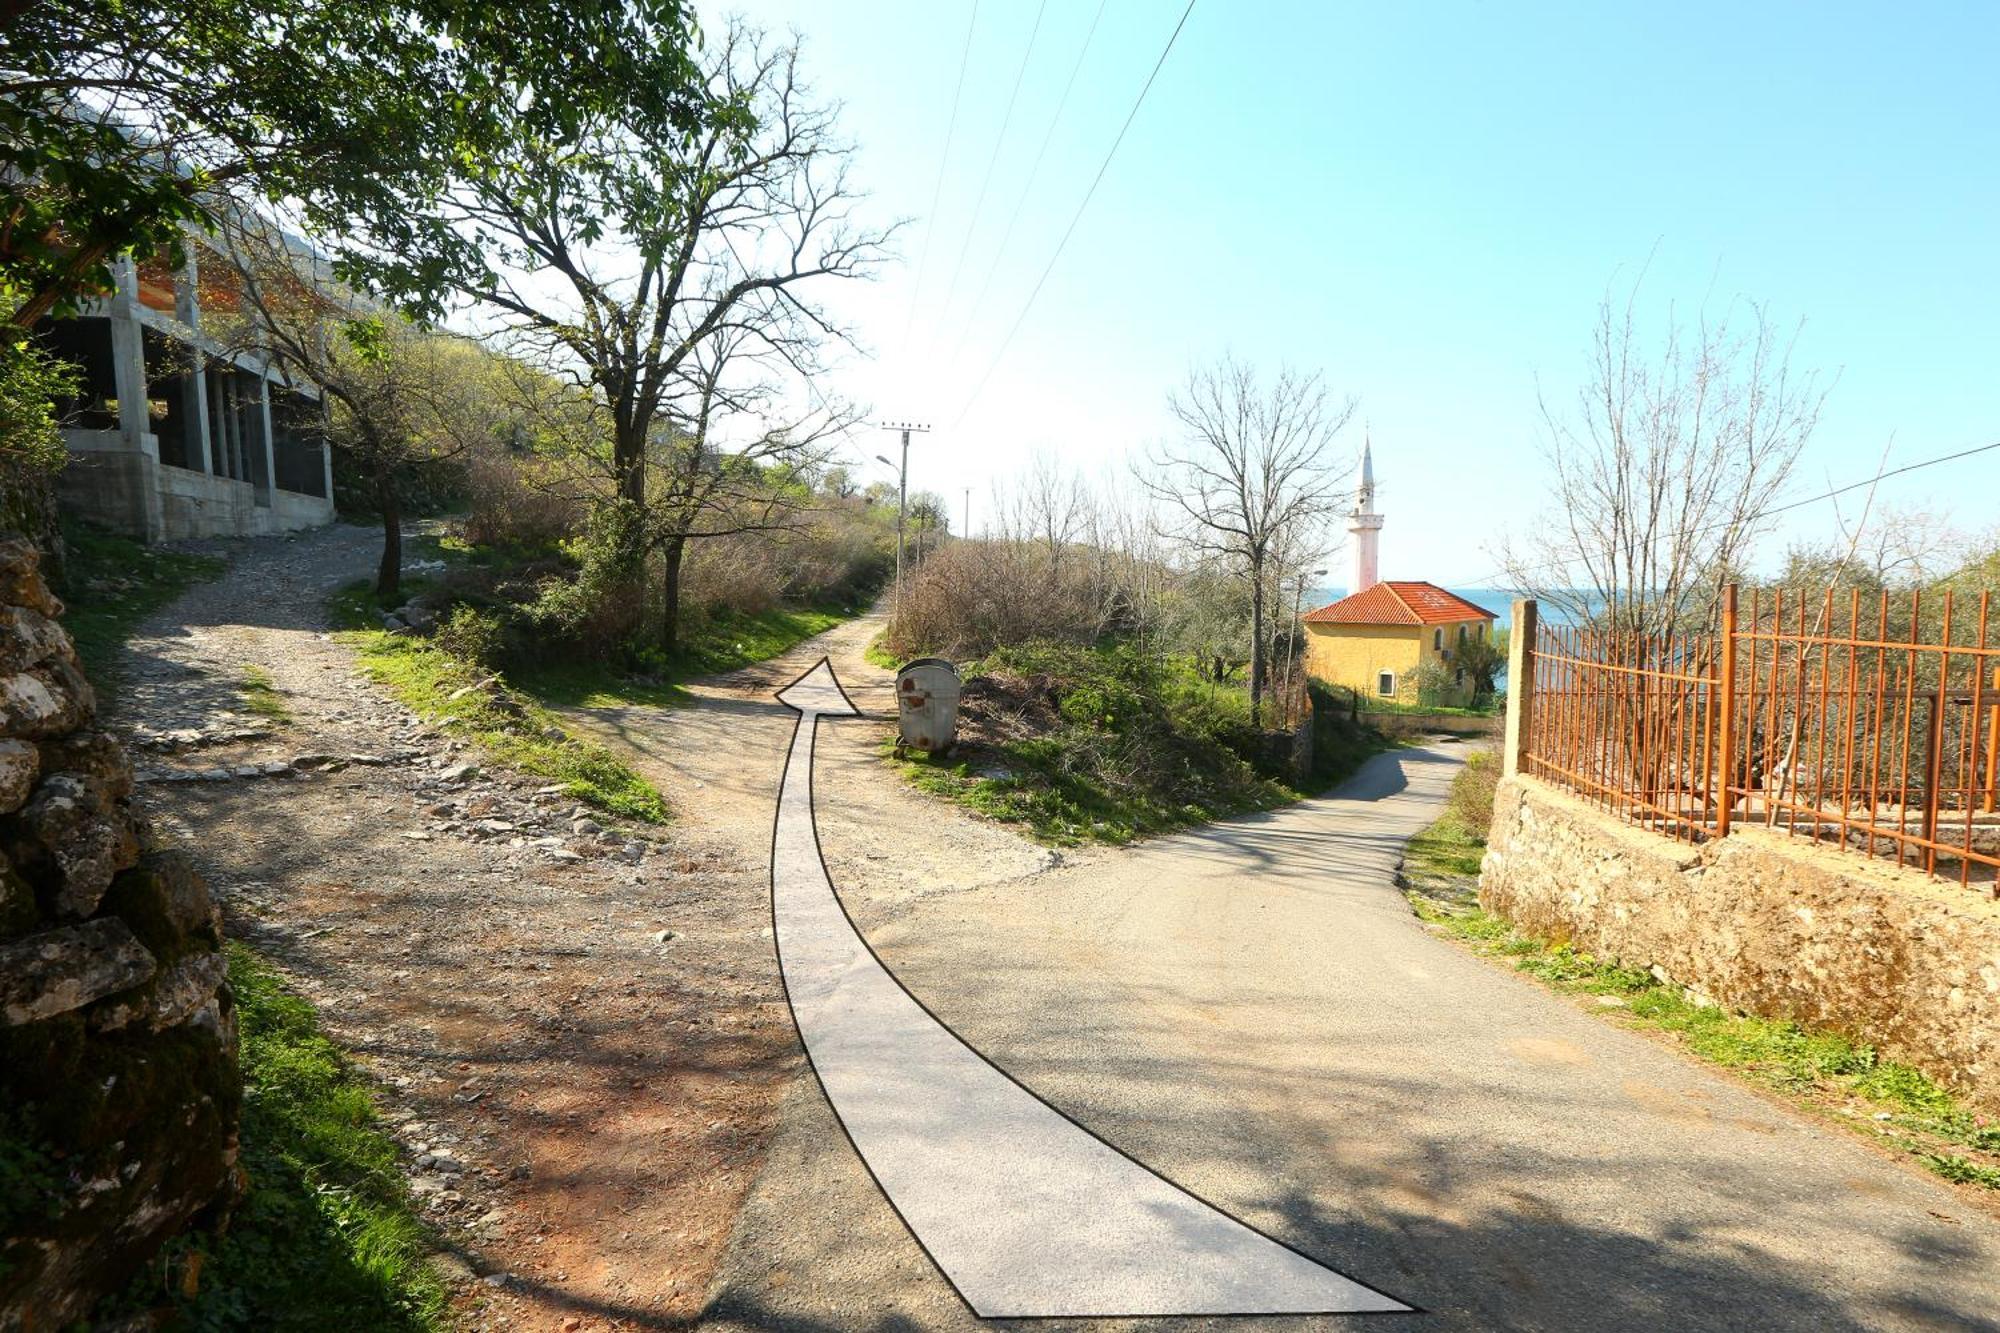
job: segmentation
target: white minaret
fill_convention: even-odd
[[[1346,593],[1350,596],[1373,586],[1378,582],[1378,545],[1383,516],[1375,511],[1371,445],[1364,435],[1364,449],[1356,507],[1350,515],[1347,530],[1350,534],[1351,564],[1350,583]]]

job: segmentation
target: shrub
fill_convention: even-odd
[[[1435,708],[1460,702],[1451,671],[1441,663],[1433,659],[1425,659],[1414,673],[1416,700],[1420,706]]]
[[[1500,766],[1494,752],[1479,749],[1470,755],[1465,766],[1454,779],[1448,800],[1447,813],[1469,834],[1483,841],[1491,827]]]
[[[1030,543],[960,540],[941,547],[908,576],[896,614],[887,631],[886,642],[891,651],[909,657],[930,654],[960,658],[981,656],[1001,647],[1036,640],[1074,644],[1093,642],[1103,626],[1081,561],[1051,560],[1045,548]]]
[[[476,454],[466,466],[466,490],[470,509],[463,528],[467,540],[479,545],[536,549],[551,548],[577,534],[582,528],[579,502],[555,488],[553,476],[537,461],[496,452]]]
[[[506,644],[505,626],[497,614],[468,605],[453,606],[441,621],[435,633],[437,646],[460,660],[482,667],[490,667],[502,660]]]
[[[753,616],[777,606],[784,593],[784,580],[779,551],[761,534],[740,534],[697,541],[688,546],[682,577],[682,614],[696,620],[715,611],[730,611]]]

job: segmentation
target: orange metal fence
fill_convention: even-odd
[[[1532,698],[1521,752],[1525,769],[1633,822],[1681,840],[1699,841],[1747,823],[1775,828],[1862,855],[1892,860],[2000,893],[2000,651],[1989,592],[1970,597],[1828,591],[1815,596],[1784,589],[1739,591],[1731,587],[1714,628],[1699,632],[1646,634],[1551,626],[1537,628],[1526,675]]]

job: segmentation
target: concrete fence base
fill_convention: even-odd
[[[1694,848],[1630,826],[1532,778],[1516,776],[1502,780],[1480,886],[1480,903],[1536,936],[1568,940],[1593,955],[1646,969],[1732,1010],[1840,1031],[1927,1072],[1988,1112],[2000,1112],[2000,905],[1983,894],[1754,827]]]

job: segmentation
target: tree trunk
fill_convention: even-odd
[[[664,569],[662,587],[662,621],[660,645],[669,656],[677,651],[680,625],[679,602],[681,591],[681,579],[686,540],[685,536],[677,536],[670,539],[664,550]]]
[[[1263,565],[1261,559],[1252,563],[1252,625],[1250,670],[1251,718],[1253,726],[1261,726],[1262,702],[1266,683],[1265,670],[1265,594]]]
[[[375,475],[375,490],[382,517],[383,533],[383,546],[376,583],[377,598],[386,601],[400,597],[401,549],[401,519],[399,499],[395,491],[391,474],[385,470]]]

